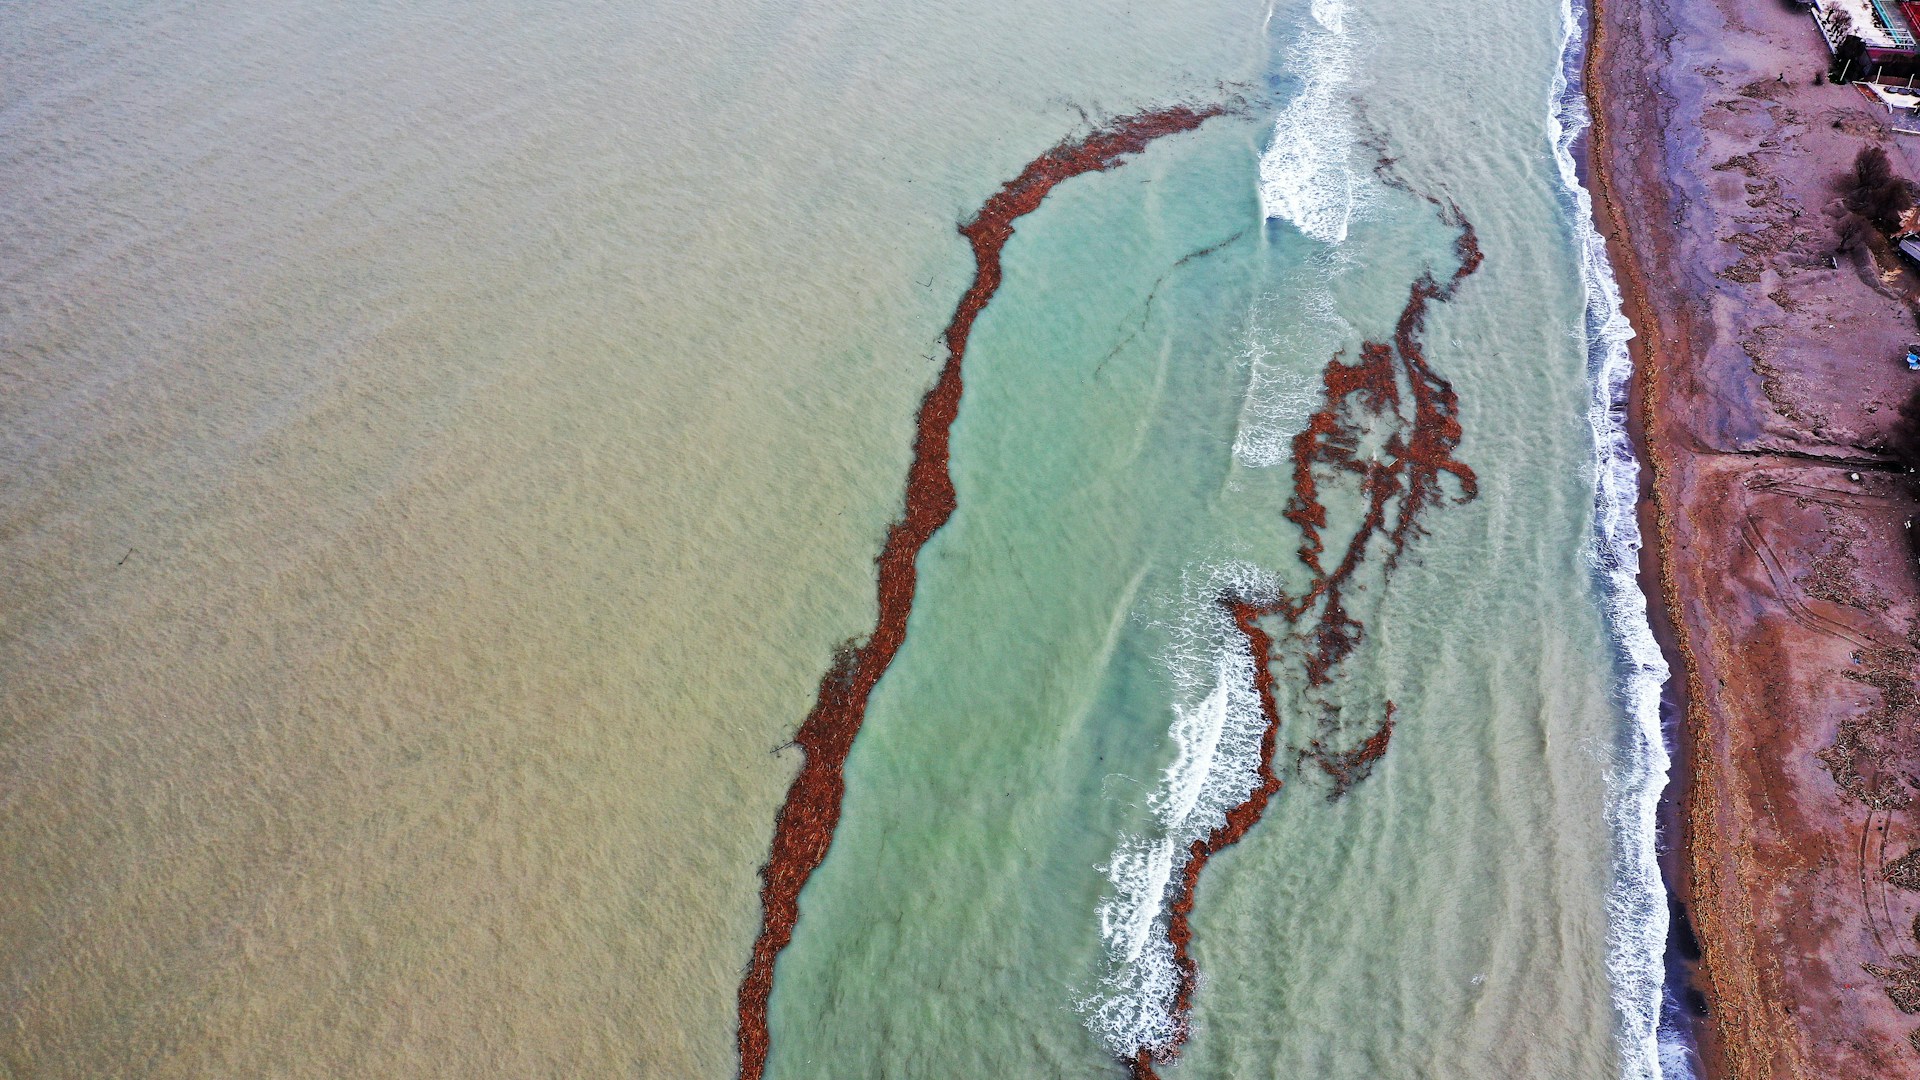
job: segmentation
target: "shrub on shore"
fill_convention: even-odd
[[[1840,177],[1840,186],[1843,202],[1847,209],[1884,233],[1891,232],[1898,227],[1901,214],[1914,203],[1914,185],[1909,181],[1895,175],[1885,150],[1876,144],[1862,147],[1856,155],[1852,168]]]

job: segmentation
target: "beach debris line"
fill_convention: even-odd
[[[761,926],[738,992],[737,1045],[741,1080],[760,1080],[770,1048],[768,1013],[777,956],[791,942],[801,890],[828,853],[841,812],[844,763],[864,719],[870,694],[901,648],[915,594],[917,553],[953,513],[957,499],[949,467],[949,436],[962,397],[962,363],[973,323],[1002,283],[1001,257],[1016,220],[1038,208],[1054,186],[1077,175],[1111,169],[1163,136],[1189,131],[1229,111],[1227,104],[1181,105],[1114,118],[1081,138],[1064,140],[1039,156],[989,198],[974,217],[958,227],[972,248],[976,270],[944,333],[946,356],[938,377],[919,407],[902,517],[889,527],[877,564],[878,616],[866,641],[844,643],[821,680],[815,704],[793,738],[806,756],[778,815],[770,855],[761,870]]]
[[[1385,548],[1382,577],[1392,575],[1410,540],[1422,533],[1421,515],[1447,500],[1442,479],[1451,477],[1458,491],[1451,501],[1466,502],[1478,494],[1476,473],[1454,456],[1462,437],[1458,397],[1450,382],[1434,370],[1424,352],[1423,333],[1432,303],[1447,301],[1484,260],[1472,225],[1454,203],[1415,189],[1393,173],[1393,160],[1382,155],[1377,171],[1390,185],[1421,197],[1434,206],[1442,222],[1456,230],[1454,271],[1443,280],[1428,272],[1416,277],[1389,341],[1366,341],[1353,364],[1336,353],[1322,370],[1323,402],[1292,441],[1293,491],[1284,513],[1301,531],[1296,556],[1312,575],[1301,594],[1223,592],[1217,599],[1254,658],[1253,679],[1265,725],[1255,786],[1209,835],[1191,842],[1173,888],[1165,927],[1176,973],[1171,992],[1172,1034],[1157,1044],[1137,1047],[1127,1063],[1135,1080],[1157,1080],[1157,1068],[1172,1063],[1191,1034],[1190,1015],[1199,972],[1190,950],[1197,886],[1209,858],[1241,839],[1258,822],[1282,784],[1272,768],[1281,720],[1274,694],[1276,645],[1294,646],[1309,692],[1330,684],[1338,666],[1356,651],[1364,637],[1364,625],[1344,606],[1343,595],[1377,539]],[[1356,748],[1338,752],[1316,737],[1299,758],[1319,765],[1335,782],[1329,801],[1339,799],[1384,756],[1394,730],[1396,706],[1388,701],[1380,726]],[[1320,485],[1342,479],[1357,480],[1364,504],[1362,520],[1329,568],[1326,532],[1330,520]],[[1388,429],[1382,450],[1362,456],[1364,436]],[[1330,728],[1339,706],[1321,697],[1322,729]],[[1275,619],[1291,630],[1280,640],[1262,624]]]
[[[1920,849],[1916,849],[1886,864],[1882,869],[1882,877],[1889,883],[1909,891],[1920,891]]]

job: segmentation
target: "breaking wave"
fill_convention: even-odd
[[[1584,325],[1591,391],[1588,416],[1594,439],[1595,525],[1592,554],[1602,584],[1603,602],[1623,667],[1620,689],[1628,722],[1608,782],[1607,812],[1614,840],[1613,881],[1608,898],[1607,969],[1618,1014],[1622,1077],[1632,1080],[1692,1080],[1686,1033],[1661,1021],[1669,913],[1657,855],[1659,805],[1671,763],[1661,721],[1661,692],[1670,674],[1649,622],[1647,600],[1637,577],[1642,538],[1636,516],[1640,470],[1627,427],[1628,389],[1633,370],[1627,343],[1633,336],[1593,213],[1593,202],[1578,176],[1573,147],[1591,124],[1582,82],[1585,35],[1575,0],[1562,0],[1563,50],[1550,101],[1549,128],[1575,238],[1586,307]]]
[[[1364,173],[1356,173],[1352,157],[1359,142],[1353,101],[1349,93],[1352,54],[1347,27],[1346,0],[1311,0],[1308,14],[1283,53],[1279,68],[1299,81],[1300,88],[1275,119],[1272,138],[1259,160],[1258,185],[1264,219],[1282,219],[1326,246],[1312,256],[1303,271],[1312,278],[1283,318],[1270,317],[1276,297],[1262,297],[1252,308],[1240,358],[1249,378],[1233,453],[1241,465],[1263,469],[1289,459],[1291,437],[1318,402],[1317,359],[1332,353],[1352,331],[1335,310],[1331,282],[1348,264],[1340,248],[1356,215],[1364,208],[1371,188]],[[1305,371],[1288,362],[1297,355],[1317,358]],[[1265,26],[1270,28],[1274,10],[1269,6]]]
[[[1272,318],[1269,310],[1279,298],[1264,296],[1251,307],[1239,359],[1246,371],[1247,384],[1232,453],[1242,466],[1264,469],[1290,460],[1292,438],[1320,403],[1320,381],[1295,360],[1299,357],[1322,357],[1332,354],[1351,333],[1351,326],[1338,314],[1330,291],[1321,283],[1312,288],[1288,321]]]
[[[1346,93],[1352,66],[1352,50],[1345,27],[1345,0],[1311,0],[1311,20],[1285,52],[1284,69],[1301,81],[1301,88],[1276,119],[1272,140],[1261,158],[1259,187],[1264,217],[1286,219],[1304,234],[1325,243],[1337,244],[1344,240],[1362,194],[1350,157],[1355,143],[1354,118]]]
[[[1173,640],[1163,660],[1173,689],[1171,736],[1178,752],[1147,801],[1155,822],[1146,833],[1122,835],[1103,870],[1113,887],[1098,910],[1106,966],[1098,989],[1077,1003],[1088,1027],[1117,1058],[1131,1059],[1139,1049],[1166,1046],[1175,1040],[1181,1022],[1172,1009],[1180,976],[1167,933],[1168,903],[1194,841],[1207,837],[1259,784],[1261,742],[1266,726],[1254,680],[1255,658],[1217,599],[1222,595],[1260,596],[1270,594],[1274,584],[1250,564],[1231,563],[1190,573],[1184,583],[1177,619],[1169,628]]]

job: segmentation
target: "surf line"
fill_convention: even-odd
[[[947,355],[937,380],[920,404],[902,517],[890,526],[877,562],[878,617],[864,644],[842,646],[819,685],[816,703],[794,737],[805,757],[777,818],[770,855],[761,870],[762,923],[739,991],[737,1042],[742,1080],[760,1080],[770,1047],[768,1008],[777,956],[791,941],[801,890],[826,856],[841,814],[844,764],[864,719],[870,694],[902,646],[915,592],[917,553],[953,513],[957,499],[949,468],[949,438],[962,396],[962,363],[973,323],[1002,283],[1002,249],[1014,233],[1013,222],[1036,209],[1056,185],[1075,176],[1112,169],[1162,136],[1189,131],[1229,110],[1224,104],[1170,107],[1116,118],[1081,138],[1064,140],[1032,161],[958,228],[971,245],[977,270],[944,333]]]
[[[1167,932],[1177,970],[1170,1012],[1175,1019],[1173,1035],[1158,1045],[1138,1047],[1127,1064],[1135,1080],[1158,1080],[1156,1067],[1171,1064],[1190,1035],[1190,1014],[1199,972],[1191,953],[1191,916],[1200,875],[1211,857],[1240,839],[1258,822],[1282,784],[1273,768],[1281,721],[1274,693],[1274,637],[1260,623],[1274,617],[1297,629],[1288,638],[1303,645],[1299,657],[1309,689],[1328,686],[1338,665],[1356,650],[1365,632],[1361,622],[1345,610],[1341,596],[1377,536],[1387,547],[1383,575],[1392,575],[1410,539],[1422,533],[1421,514],[1445,499],[1441,478],[1451,476],[1461,489],[1454,502],[1467,502],[1478,494],[1477,476],[1453,455],[1462,437],[1457,392],[1429,365],[1421,339],[1431,303],[1447,301],[1484,260],[1472,225],[1454,203],[1414,190],[1391,174],[1392,160],[1383,156],[1377,171],[1394,186],[1421,196],[1436,207],[1442,223],[1457,229],[1454,272],[1443,281],[1426,272],[1413,282],[1390,342],[1365,342],[1358,361],[1349,365],[1336,353],[1322,370],[1323,404],[1292,441],[1293,491],[1284,515],[1302,530],[1297,556],[1310,572],[1310,584],[1300,596],[1226,593],[1216,598],[1254,657],[1254,683],[1265,725],[1256,785],[1209,835],[1192,842],[1169,904]],[[1389,700],[1381,726],[1354,750],[1333,753],[1317,737],[1299,758],[1314,761],[1335,780],[1330,800],[1339,798],[1384,756],[1395,726],[1395,705]],[[1367,509],[1332,570],[1325,569],[1327,512],[1317,469],[1336,476],[1357,475]],[[1362,436],[1378,422],[1393,425],[1380,453],[1360,457]],[[1323,726],[1337,713],[1336,705],[1321,699]],[[1413,408],[1409,417],[1400,404],[1403,379]]]

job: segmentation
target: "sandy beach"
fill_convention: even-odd
[[[1706,1001],[1700,1052],[1709,1075],[1739,1077],[1908,1075],[1920,1064],[1919,1009],[1920,895],[1889,880],[1888,868],[1913,848],[1911,752],[1920,619],[1903,525],[1915,508],[1883,439],[1915,377],[1899,360],[1917,330],[1900,294],[1912,284],[1859,254],[1837,254],[1835,177],[1865,144],[1883,144],[1901,176],[1917,175],[1911,151],[1855,88],[1816,81],[1828,54],[1806,9],[1788,3],[1671,5],[1610,0],[1599,6],[1588,84],[1596,119],[1590,150],[1594,190],[1637,339],[1639,421],[1648,482],[1652,568],[1670,623],[1687,774],[1674,786],[1685,834],[1673,870],[1703,951],[1696,977]]]

